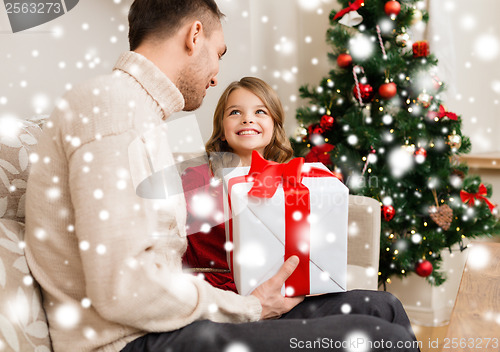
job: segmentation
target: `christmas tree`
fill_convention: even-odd
[[[458,156],[471,150],[470,140],[461,132],[462,117],[444,108],[443,101],[444,85],[435,74],[437,62],[426,41],[411,43],[411,25],[419,21],[428,21],[428,13],[417,5],[417,0],[358,0],[352,3],[347,0],[338,0],[344,10],[330,12],[330,25],[326,39],[332,50],[328,55],[335,67],[316,87],[302,86],[299,93],[309,104],[297,110],[297,118],[300,124],[292,141],[296,155],[305,157],[308,162],[319,161],[341,174],[351,193],[371,197],[380,201],[382,222],[379,276],[379,284],[391,283],[391,276],[405,276],[414,271],[434,285],[441,285],[447,278],[439,270],[441,262],[441,251],[459,243],[461,250],[465,249],[464,239],[500,233],[495,206],[488,199],[491,195],[491,186],[483,184],[478,176],[468,176],[468,166],[460,162]]]

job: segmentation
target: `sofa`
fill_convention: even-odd
[[[31,160],[30,156],[36,149],[37,140],[43,131],[44,118],[34,118],[27,120],[0,120],[0,351],[31,352],[52,352],[48,326],[43,308],[40,287],[30,273],[24,254],[24,219],[25,193]],[[377,290],[380,234],[380,203],[370,198],[350,195],[349,199],[348,262],[347,289],[357,288]],[[180,155],[181,159],[188,161],[181,164],[183,168],[190,166],[189,160],[196,160],[189,155]]]

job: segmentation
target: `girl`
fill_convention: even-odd
[[[203,273],[207,281],[216,287],[237,292],[233,278],[228,268],[224,246],[226,241],[223,214],[221,172],[223,168],[237,166],[250,166],[252,150],[256,150],[266,159],[281,163],[289,161],[292,157],[293,151],[283,128],[285,115],[278,95],[266,82],[254,77],[245,77],[238,81],[231,83],[223,93],[218,102],[214,115],[212,135],[206,145],[206,150],[209,156],[209,164],[186,169],[182,179],[188,207],[188,233],[194,233],[188,236],[188,247],[184,257],[184,265],[190,267],[193,272]]]

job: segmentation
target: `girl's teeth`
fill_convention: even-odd
[[[238,135],[252,135],[259,134],[255,131],[243,131],[238,133],[240,134]]]

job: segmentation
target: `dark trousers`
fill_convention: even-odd
[[[419,351],[419,347],[407,316],[399,300],[389,293],[378,291],[355,290],[347,292],[308,297],[300,304],[279,319],[237,324],[212,322],[207,320],[195,322],[179,330],[162,333],[150,333],[129,343],[121,352],[141,351],[150,352],[206,351],[243,352],[312,350],[321,351]]]

